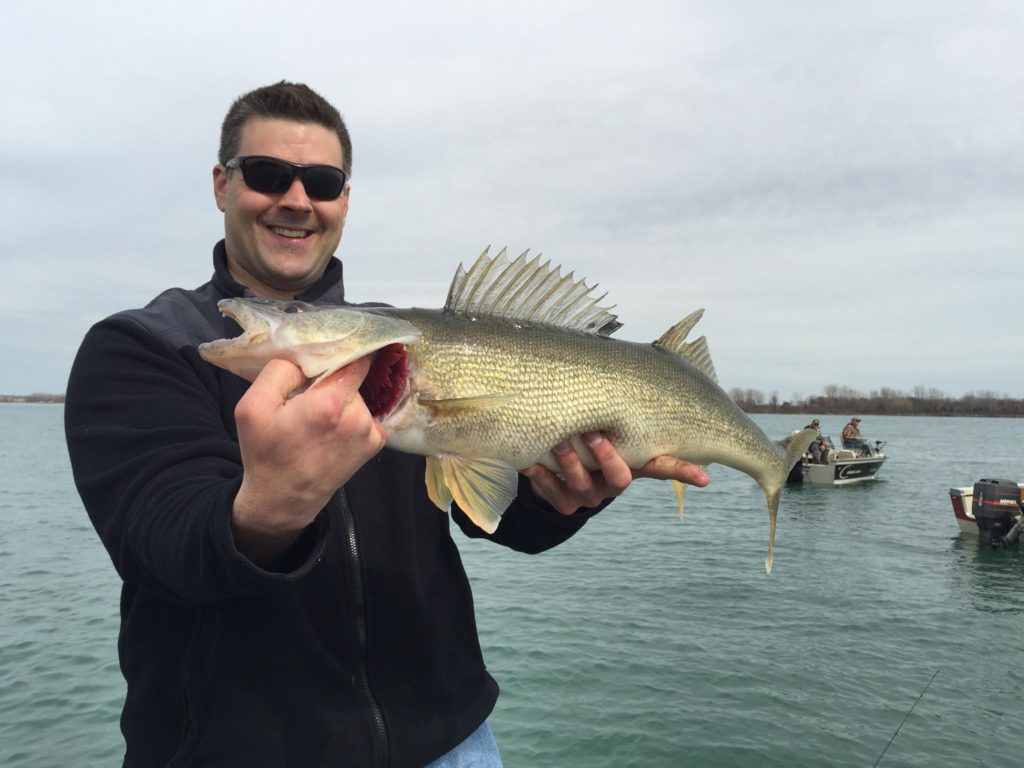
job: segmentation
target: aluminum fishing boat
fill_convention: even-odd
[[[827,448],[821,452],[815,445],[794,468],[789,477],[789,482],[801,482],[815,485],[834,486],[859,483],[875,479],[879,470],[888,457],[883,451],[884,442],[876,441],[872,444],[865,440],[858,440],[853,448],[836,448],[830,436],[823,435],[822,440]]]

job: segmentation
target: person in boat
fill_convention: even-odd
[[[821,464],[828,464],[831,453],[831,447],[826,439],[819,435],[819,439],[814,443],[817,447],[817,461]]]
[[[816,438],[810,445],[808,449],[813,463],[827,464],[830,448],[828,441],[820,434],[820,420],[816,418],[806,425],[803,429],[813,429],[818,433]]]
[[[863,442],[859,428],[861,419],[857,417],[853,417],[848,424],[844,426],[842,433],[843,447],[849,449],[861,447]]]
[[[860,418],[854,417],[844,428],[842,433],[843,447],[857,451],[859,456],[868,456],[872,454],[871,449],[866,440],[862,438],[859,428]]]

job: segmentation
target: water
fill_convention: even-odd
[[[507,766],[701,766],[873,766],[913,706],[879,766],[1011,766],[1024,764],[1024,669],[1019,658],[1024,630],[1024,549],[982,551],[957,532],[946,489],[985,477],[1024,478],[1024,422],[1018,420],[867,417],[861,428],[870,439],[885,439],[891,458],[873,484],[842,489],[795,487],[784,490],[773,574],[763,573],[768,521],[761,492],[744,474],[713,466],[711,487],[687,491],[685,521],[676,517],[674,495],[666,483],[641,481],[572,540],[550,553],[529,557],[458,537],[474,586],[481,637],[489,667],[503,688],[492,722]],[[60,406],[2,405],[0,413],[0,766],[115,766],[123,750],[117,721],[125,689],[116,663],[118,581],[81,508],[72,484],[62,438]],[[770,435],[782,435],[806,423],[808,416],[757,416]],[[825,417],[823,428],[836,436],[846,419]]]
[[[120,764],[123,748],[117,724],[125,690],[117,659],[119,581],[86,516],[73,484],[63,436],[63,410],[61,406],[0,404],[0,767],[112,766]]]

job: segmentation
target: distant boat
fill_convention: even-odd
[[[955,518],[961,531],[965,533],[980,536],[982,543],[997,547],[1018,540],[1021,526],[1024,484],[1011,480],[981,479],[974,486],[949,488],[949,493]]]
[[[829,435],[821,437],[828,448],[819,454],[814,445],[795,466],[787,479],[793,483],[801,482],[816,485],[832,486],[853,484],[875,479],[878,472],[888,457],[883,451],[884,442],[876,440],[873,445],[861,438],[853,442],[854,447],[837,449]]]

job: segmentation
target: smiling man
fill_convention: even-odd
[[[252,384],[199,358],[197,345],[238,333],[232,321],[219,315],[217,301],[239,295],[344,305],[341,262],[333,256],[342,236],[349,204],[352,151],[348,132],[337,110],[305,85],[283,82],[246,93],[233,104],[224,122],[213,184],[217,205],[224,214],[225,238],[213,248],[214,277],[196,290],[168,289],[143,308],[124,311],[95,324],[83,341],[68,384],[65,412],[68,445],[76,483],[90,517],[123,581],[119,654],[128,689],[121,721],[127,766],[214,765],[222,767],[499,766],[499,752],[486,721],[499,693],[479,649],[469,583],[450,532],[451,519],[467,534],[533,554],[564,542],[634,478],[630,469],[602,435],[586,436],[600,472],[587,472],[568,442],[555,450],[561,473],[533,466],[520,477],[519,493],[494,534],[484,534],[453,504],[450,518],[427,498],[422,457],[384,449],[387,434],[357,393],[369,365],[360,360],[293,397],[305,381],[298,367],[280,360],[269,363]],[[704,485],[708,478],[698,467],[660,456],[642,474]]]
[[[343,126],[336,131],[322,125],[277,118],[253,117],[245,123],[239,139],[231,139],[221,150],[221,161],[214,169],[214,189],[218,207],[225,213],[225,241],[229,271],[234,278],[258,294],[270,298],[290,299],[316,282],[323,274],[340,241],[348,211],[350,163],[342,146],[348,135]]]

